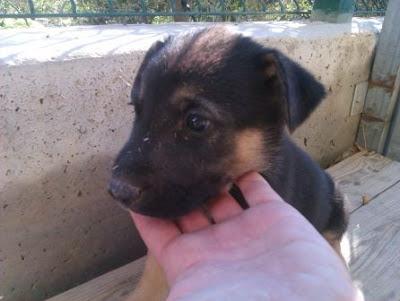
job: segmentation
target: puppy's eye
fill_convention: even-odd
[[[187,115],[186,120],[186,126],[191,130],[198,133],[204,132],[208,127],[210,122],[205,118],[198,114],[194,113],[191,113]]]

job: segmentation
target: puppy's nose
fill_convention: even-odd
[[[129,206],[139,198],[141,193],[141,189],[138,187],[132,185],[126,181],[122,179],[116,178],[112,178],[109,184],[108,189],[108,190],[112,197],[113,197],[119,201],[124,205],[129,207]]]

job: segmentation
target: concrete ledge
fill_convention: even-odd
[[[0,31],[0,65],[16,65],[30,63],[58,61],[62,61],[79,58],[98,57],[110,56],[130,53],[136,51],[145,51],[155,41],[164,37],[169,34],[177,34],[189,30],[194,30],[210,24],[200,23],[181,23],[183,24],[143,25],[125,25],[81,26],[61,28],[49,28],[26,30],[8,30]],[[265,22],[229,24],[232,29],[257,39],[273,38],[318,39],[324,39],[333,38],[345,34],[377,33],[382,27],[382,18],[374,18],[368,19],[354,18],[353,23],[345,24],[311,23],[306,21],[298,22]]]
[[[130,107],[126,106],[129,96],[131,83],[145,51],[156,40],[168,33],[177,33],[195,28],[204,24],[101,26],[0,31],[0,233],[0,295],[5,300],[40,300],[65,290],[135,259],[143,254],[143,248],[126,213],[118,208],[105,190],[113,158],[128,136],[133,116]],[[368,79],[374,49],[382,19],[355,19],[352,24],[338,25],[318,23],[281,22],[231,25],[234,29],[253,37],[265,45],[278,48],[310,70],[323,82],[329,92],[327,99],[306,124],[295,133],[295,138],[311,155],[325,166],[353,144],[360,116],[350,114],[355,85]]]

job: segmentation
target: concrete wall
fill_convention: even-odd
[[[126,213],[111,200],[105,190],[113,158],[126,139],[132,122],[132,109],[126,105],[132,80],[145,51],[153,41],[168,33],[180,32],[200,25],[183,24],[152,26],[147,25],[83,27],[21,30],[5,30],[0,32],[0,277],[0,300],[41,300],[125,263],[143,254],[144,249]],[[325,166],[353,144],[360,115],[349,116],[355,85],[368,79],[372,55],[382,20],[355,20],[352,24],[338,25],[288,22],[276,23],[246,23],[231,27],[253,37],[265,45],[278,48],[309,69],[326,85],[329,95],[324,103],[306,124],[295,133],[296,140],[315,158]]]

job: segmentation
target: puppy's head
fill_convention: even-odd
[[[268,170],[275,155],[279,150],[280,140],[286,126],[291,132],[304,121],[324,96],[324,89],[309,73],[277,51],[263,47],[250,39],[227,31],[221,27],[214,27],[184,36],[171,37],[163,42],[158,42],[148,51],[136,76],[131,96],[136,115],[131,136],[116,159],[110,186],[110,193],[131,210],[151,216],[173,218],[186,214],[223,190],[240,175],[251,170],[259,171]]]

